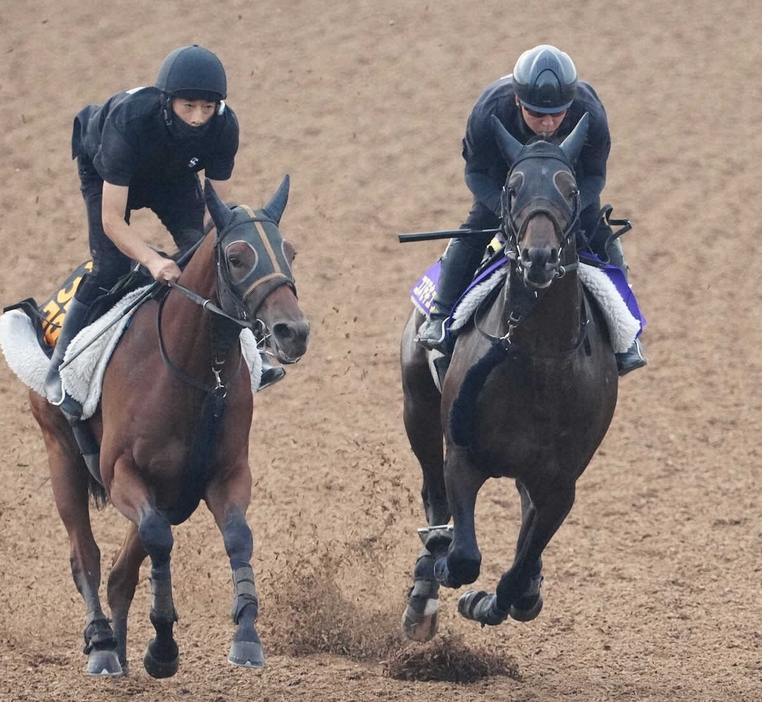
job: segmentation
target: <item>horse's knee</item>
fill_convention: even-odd
[[[142,544],[152,561],[152,565],[156,567],[168,563],[173,546],[173,537],[170,523],[162,514],[155,510],[149,510],[141,518],[138,526],[138,530]]]
[[[222,529],[223,540],[226,551],[231,561],[232,568],[235,568],[242,564],[247,564],[250,562],[253,550],[253,539],[251,530],[246,521],[244,513],[240,510],[236,509],[229,513]]]

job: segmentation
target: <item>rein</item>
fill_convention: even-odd
[[[161,330],[161,323],[164,305],[168,295],[164,295],[159,302],[157,317],[157,334],[161,358],[165,364],[173,373],[177,377],[184,382],[208,394],[213,394],[224,398],[227,394],[227,386],[222,382],[221,377],[225,362],[224,355],[231,349],[232,345],[219,354],[215,353],[211,370],[215,377],[215,383],[214,387],[201,383],[172,363],[167,354]],[[176,287],[189,299],[199,305],[204,309],[219,315],[244,327],[251,326],[227,315],[209,301],[176,284],[172,284],[172,287]],[[242,354],[239,354],[238,362],[232,376],[228,381],[228,385],[236,380],[240,372],[242,361]]]

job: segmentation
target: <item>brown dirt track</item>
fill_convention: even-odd
[[[221,538],[204,508],[175,531],[174,575],[182,667],[174,679],[155,682],[142,669],[141,656],[149,636],[149,587],[145,568],[132,612],[129,679],[88,680],[80,651],[84,609],[69,574],[67,540],[53,504],[42,443],[20,382],[0,363],[0,700],[358,700],[706,701],[762,699],[760,584],[762,543],[758,440],[762,331],[758,286],[762,201],[759,197],[761,12],[753,0],[679,2],[606,0],[539,3],[386,0],[221,2],[5,1],[0,20],[0,92],[4,112],[0,238],[0,303],[9,304],[30,295],[42,300],[87,254],[83,208],[68,148],[71,118],[82,105],[103,100],[116,90],[152,82],[160,60],[175,46],[196,42],[218,51],[229,70],[230,102],[240,117],[243,135],[233,196],[254,206],[264,203],[287,171],[294,181],[282,228],[300,251],[296,264],[300,295],[314,328],[310,352],[283,382],[257,398],[251,448],[256,490],[249,513],[256,544],[255,568],[263,601],[260,629],[270,664],[261,675],[228,666],[231,586]],[[407,289],[443,248],[440,242],[398,245],[400,232],[457,227],[471,202],[461,176],[460,140],[468,113],[482,86],[510,70],[519,51],[544,41],[567,50],[607,105],[614,143],[605,198],[636,225],[624,242],[636,291],[649,322],[644,339],[651,366],[622,380],[615,422],[579,485],[577,506],[546,551],[545,609],[535,622],[482,629],[456,615],[457,591],[443,593],[442,637],[425,646],[402,643],[397,632],[424,519],[419,502],[419,471],[403,434],[397,344],[409,309]],[[478,585],[491,590],[510,560],[518,522],[518,503],[511,483],[491,481],[481,494],[476,519],[485,562]],[[514,672],[464,684],[441,680],[440,659],[460,671],[490,655]],[[123,518],[111,508],[93,517],[106,573],[124,532]],[[413,655],[423,681],[395,679],[388,674]],[[133,223],[158,244],[167,242],[153,218],[139,215]]]

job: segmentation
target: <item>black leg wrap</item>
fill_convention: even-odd
[[[256,621],[258,614],[258,596],[256,590],[253,570],[250,565],[245,565],[237,568],[233,571],[234,595],[234,600],[231,615],[234,623],[238,625],[243,609],[252,604],[252,611],[254,612],[253,621]]]
[[[83,633],[85,645],[82,653],[89,654],[94,650],[115,650],[117,646],[117,642],[108,620],[104,618],[100,618],[94,620],[88,624]]]
[[[469,591],[460,598],[458,604],[458,611],[464,617],[481,623],[483,626],[488,625],[493,626],[501,624],[508,617],[509,612],[501,609],[497,604],[497,600],[496,595],[487,593],[483,591]]]

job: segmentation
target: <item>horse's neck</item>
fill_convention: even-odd
[[[554,281],[547,289],[538,291],[535,297],[529,290],[517,291],[517,286],[511,287],[510,282],[506,282],[502,316],[505,333],[513,323],[511,317],[515,320],[517,311],[520,319],[511,333],[516,342],[525,342],[543,353],[558,353],[569,350],[577,344],[580,335],[583,298],[584,294],[575,268]],[[512,300],[512,293],[517,299]]]
[[[174,363],[189,373],[207,373],[213,352],[212,339],[214,330],[212,320],[212,314],[177,290],[170,292],[165,302],[162,314],[162,336],[168,355]],[[209,234],[191,259],[179,279],[178,284],[206,300],[217,304],[215,267],[213,243],[213,236]]]

